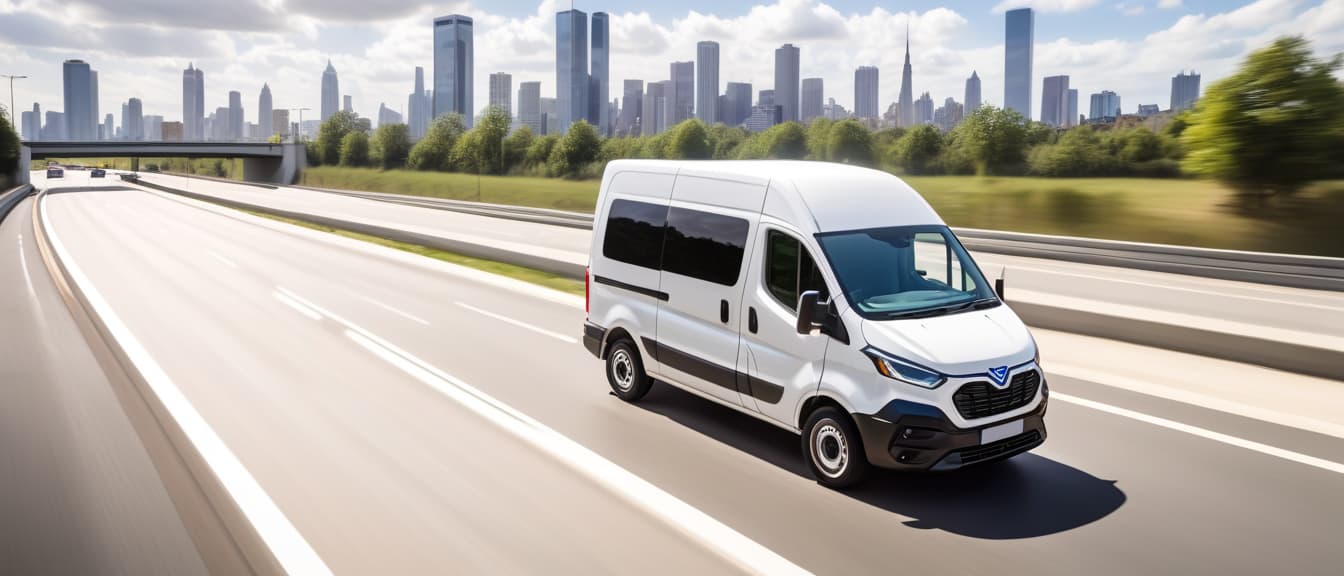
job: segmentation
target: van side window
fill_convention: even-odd
[[[740,271],[750,224],[746,219],[672,206],[668,212],[666,238],[663,251],[662,270],[730,287],[736,284]]]
[[[798,240],[787,234],[774,230],[768,231],[765,271],[765,283],[769,292],[782,304],[788,308],[796,311],[799,296],[803,291],[815,290],[820,292],[822,302],[830,298],[824,279],[811,256]]]
[[[635,201],[616,199],[611,203],[603,245],[603,254],[606,258],[650,269],[658,270],[662,259],[663,243],[668,211],[668,206]]]

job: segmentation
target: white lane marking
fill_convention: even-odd
[[[331,571],[237,457],[228,447],[114,311],[71,257],[51,225],[45,206],[47,196],[42,197],[41,219],[55,251],[77,286],[85,295],[91,306],[167,410],[202,456],[211,470],[244,514],[283,568],[287,574],[331,575]]]
[[[240,268],[236,263],[216,252],[212,251],[208,251],[209,255],[227,266],[236,269]]]
[[[1051,392],[1050,396],[1052,400],[1060,400],[1150,424],[1186,433],[1229,445],[1234,446],[1337,473],[1344,474],[1344,464],[1339,463],[1240,438],[1179,422],[1057,392]]]
[[[460,302],[456,302],[456,305],[488,317],[507,323],[572,344],[578,344],[577,338],[568,335],[562,334],[528,324],[524,322],[494,313]]]
[[[367,302],[375,305],[395,314],[423,325],[429,326],[430,322],[403,311],[397,308],[384,303],[370,297],[361,295],[360,298]]]
[[[1050,361],[1048,373],[1081,380],[1226,413],[1339,438],[1344,438],[1344,425],[1329,422],[1306,416],[1288,413],[1234,401],[1173,386],[1153,383],[1145,380],[1115,375],[1108,372]]]
[[[28,293],[31,299],[36,302],[37,298],[26,261],[26,256],[23,244],[23,237],[21,233],[18,236],[18,250]]]
[[[761,574],[809,574],[805,570],[712,517],[538,421],[332,312],[282,287],[276,287],[279,291],[346,327],[346,336],[371,353],[514,435],[544,451],[635,505],[660,518],[696,541],[749,571]]]
[[[1340,306],[1323,305],[1278,298],[1271,298],[1195,288],[1185,287],[1155,282],[1136,281],[1096,275],[1003,263],[995,263],[991,260],[984,263],[990,266],[1003,266],[1010,270],[1022,270],[1045,274],[1059,275],[1103,281],[1113,284],[1117,283],[1154,288],[1171,291],[1178,291],[1206,295],[1255,301],[1291,306],[1313,308],[1337,312],[1342,311]]]
[[[310,307],[296,300],[292,297],[283,292],[277,291],[272,294],[276,299],[314,321],[318,321],[322,319],[322,315]]]

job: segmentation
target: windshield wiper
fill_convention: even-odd
[[[889,315],[887,319],[902,319],[925,318],[943,315],[972,308],[977,310],[990,308],[998,305],[1001,302],[996,298],[985,298],[954,305],[945,306],[902,312],[894,312]]]

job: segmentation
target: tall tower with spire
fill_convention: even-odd
[[[910,127],[915,125],[914,119],[915,113],[912,84],[912,68],[910,58],[909,33],[909,22],[907,18],[907,42],[904,63],[902,73],[902,81],[899,99],[898,116],[898,127]]]
[[[271,92],[267,83],[264,83],[259,96],[258,107],[258,136],[262,138],[270,138],[276,131],[273,125],[273,104]]]
[[[340,107],[339,87],[338,82],[337,73],[330,60],[322,76],[321,92],[320,118],[324,122],[338,111]]]

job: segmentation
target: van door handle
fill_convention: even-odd
[[[748,328],[750,333],[756,334],[758,330],[758,324],[757,315],[756,311],[754,307],[749,307]]]
[[[721,322],[725,324],[729,322],[729,304],[727,300],[721,300],[720,305],[720,316]]]

